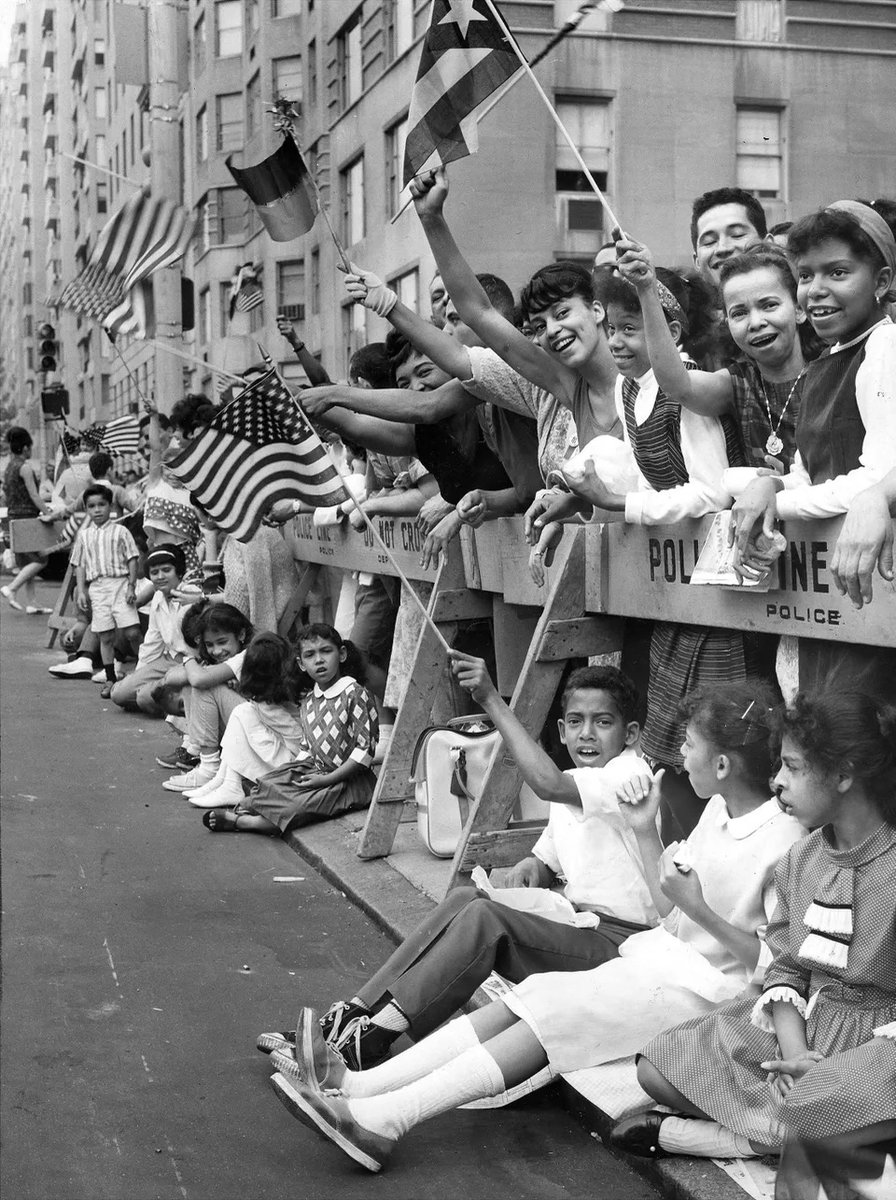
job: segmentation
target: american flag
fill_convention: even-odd
[[[139,447],[139,421],[136,415],[128,414],[105,423],[95,423],[81,434],[82,441],[90,442],[98,448],[116,455],[135,454]]]
[[[168,200],[154,199],[143,189],[124,204],[110,219],[101,231],[85,270],[63,290],[58,304],[98,320],[113,337],[118,333],[127,332],[139,337],[149,336],[152,323],[151,301],[152,289],[147,281],[152,272],[179,262],[188,247],[196,221],[181,207]]]
[[[244,284],[236,295],[234,302],[234,312],[248,312],[263,303],[264,297],[263,290],[256,284]]]
[[[195,495],[196,499],[220,527],[240,541],[249,541],[260,526],[261,519],[276,501],[298,498],[313,506],[333,506],[349,498],[340,477],[323,444],[294,400],[273,365],[218,412],[209,429],[187,446],[178,458],[165,465]]]
[[[478,147],[477,127],[478,111],[490,95],[521,70],[519,59],[485,0],[433,0],[430,25],[424,39],[421,57],[410,106],[404,164],[404,183],[424,171],[474,153]]]

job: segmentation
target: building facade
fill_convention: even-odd
[[[253,332],[291,378],[303,379],[274,325],[275,315],[284,311],[333,377],[344,376],[351,350],[385,335],[385,323],[345,303],[335,247],[321,218],[307,236],[285,244],[270,241],[224,165],[228,154],[241,166],[257,163],[278,145],[269,109],[275,96],[291,99],[299,112],[298,135],[336,229],[352,260],[381,274],[410,305],[426,313],[433,262],[412,208],[402,213],[401,167],[408,108],[430,6],[428,0],[187,0],[177,13],[177,103],[154,104],[135,41],[116,25],[109,0],[34,0],[18,6],[10,59],[0,89],[4,169],[0,218],[0,262],[6,283],[0,303],[3,403],[13,396],[33,416],[40,387],[30,352],[36,325],[56,314],[45,306],[78,271],[107,216],[149,178],[155,122],[177,125],[179,161],[162,175],[170,197],[196,209],[199,229],[183,269],[192,285],[194,327],[182,336],[183,368],[157,399],[169,408],[179,388],[211,391],[227,327],[230,280],[243,263],[257,266],[265,302],[251,313]],[[711,187],[738,184],[758,194],[772,222],[792,218],[835,198],[896,195],[896,4],[888,0],[629,0],[619,14],[594,13],[537,68],[538,77],[626,230],[651,245],[659,261],[680,266],[690,261],[689,216],[692,197]],[[452,165],[448,215],[474,269],[495,271],[517,290],[537,267],[554,258],[589,257],[608,236],[600,206],[531,84],[524,79],[480,122],[478,154]],[[90,323],[60,311],[61,377],[70,391],[75,424],[137,408],[139,391],[155,391],[161,352],[152,344],[124,338],[114,350]],[[574,0],[504,0],[500,7],[526,53],[532,57],[578,5]],[[69,154],[106,168],[109,176],[64,156]]]

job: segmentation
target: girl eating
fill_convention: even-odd
[[[295,1060],[275,1052],[274,1090],[294,1115],[327,1136],[369,1170],[380,1170],[400,1137],[419,1122],[476,1099],[497,1095],[534,1075],[548,1064],[558,1074],[633,1054],[644,1032],[668,1027],[681,1012],[702,1013],[742,991],[763,960],[759,933],[772,913],[775,865],[804,830],[768,796],[770,711],[761,687],[751,681],[696,694],[686,702],[687,732],[682,752],[696,792],[709,802],[691,837],[664,850],[657,829],[660,777],[647,772],[628,781],[619,793],[620,809],[635,835],[648,886],[665,925],[631,936],[621,945],[620,956],[590,971],[533,975],[498,1001],[449,1023],[404,1053],[366,1072],[349,1072],[325,1043],[315,1013],[305,1008],[299,1023]],[[324,1082],[342,1093],[337,1099],[318,1090]],[[463,684],[465,667],[461,661],[454,667]]]
[[[328,624],[312,624],[300,631],[297,639],[299,664],[310,687],[298,706],[296,717],[296,749],[287,762],[272,763],[266,773],[259,775],[249,795],[230,812],[222,808],[210,810],[203,821],[212,832],[241,831],[275,834],[369,806],[376,780],[371,769],[378,733],[378,718],[374,700],[363,684],[363,664],[356,648]]]

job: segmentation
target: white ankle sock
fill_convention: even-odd
[[[468,1016],[463,1015],[437,1030],[407,1050],[370,1069],[362,1071],[347,1071],[340,1085],[340,1090],[346,1097],[359,1098],[375,1096],[402,1088],[458,1057],[465,1051],[480,1044]]]
[[[369,1098],[349,1099],[347,1103],[351,1114],[363,1128],[395,1141],[416,1125],[473,1100],[495,1095],[505,1090],[505,1081],[497,1064],[484,1046],[477,1044],[454,1059],[414,1082],[395,1091]]]
[[[371,1018],[371,1024],[395,1032],[404,1032],[411,1027],[407,1018],[396,1002],[391,1001]]]
[[[201,768],[208,769],[213,767],[217,770],[221,762],[220,752],[216,751],[209,753],[203,753],[200,751],[199,755]]]
[[[658,1140],[661,1148],[670,1153],[711,1158],[744,1158],[759,1157],[752,1148],[748,1139],[713,1121],[669,1116],[664,1119],[660,1127]]]

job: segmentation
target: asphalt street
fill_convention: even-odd
[[[247,835],[211,836],[189,804],[159,786],[166,775],[153,756],[172,744],[165,724],[120,712],[89,682],[56,682],[46,671],[61,655],[47,649],[44,622],[10,611],[4,604],[0,621],[3,755],[2,762],[2,1151],[0,1184],[9,1200],[213,1200],[459,1197],[638,1200],[656,1195],[648,1184],[610,1156],[561,1106],[551,1090],[503,1111],[450,1113],[414,1131],[399,1148],[387,1173],[374,1178],[294,1121],[269,1090],[267,1060],[253,1048],[259,1030],[291,1027],[299,1004],[322,1006],[351,992],[389,952],[390,942],[352,904],[278,840]],[[52,603],[56,591],[46,586],[41,602]]]

